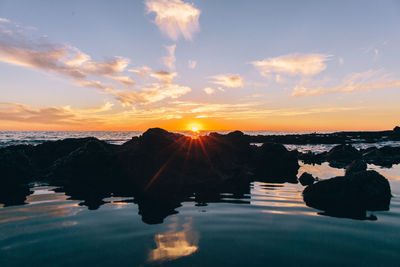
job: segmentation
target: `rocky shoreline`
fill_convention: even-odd
[[[189,197],[194,197],[200,203],[218,200],[220,193],[231,193],[238,196],[249,193],[251,181],[259,181],[281,183],[287,182],[298,183],[299,160],[314,164],[328,161],[331,166],[344,168],[350,164],[354,165],[345,176],[314,183],[314,179],[304,174],[300,176],[300,182],[307,186],[303,193],[306,204],[334,215],[361,219],[365,219],[365,210],[388,210],[391,196],[389,182],[376,172],[366,171],[366,162],[384,166],[400,163],[400,148],[387,147],[358,150],[346,143],[334,147],[331,151],[318,154],[289,151],[272,136],[266,137],[268,141],[259,146],[250,145],[261,137],[248,136],[237,130],[225,135],[214,133],[204,136],[192,137],[166,131],[159,128],[153,128],[121,145],[112,145],[92,137],[51,141],[36,146],[28,145],[11,146],[0,149],[1,186],[0,191],[0,203],[6,205],[23,204],[29,192],[29,184],[38,181],[61,187],[63,191],[73,199],[83,200],[82,204],[94,210],[104,203],[103,199],[113,195],[134,197],[134,201],[139,205],[139,212],[146,223],[161,223],[166,216],[175,212],[180,203]],[[309,140],[310,135],[303,136],[279,136],[283,140]],[[394,129],[390,138],[397,138],[398,130]],[[323,137],[311,135],[314,141]],[[364,133],[360,135],[372,137],[372,133]],[[343,135],[339,133],[335,137]]]

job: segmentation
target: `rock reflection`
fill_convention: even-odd
[[[178,231],[179,225],[176,221],[168,225],[172,229],[168,232],[157,234],[153,237],[157,247],[149,252],[148,260],[149,262],[164,261],[172,260],[191,255],[197,251],[198,247],[199,233],[192,230],[192,217],[188,218],[184,218],[188,221],[182,225],[183,230]],[[173,218],[176,220],[178,218]]]

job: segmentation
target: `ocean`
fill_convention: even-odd
[[[400,259],[400,165],[384,168],[369,164],[368,169],[376,170],[389,180],[393,196],[389,211],[368,212],[377,220],[360,220],[327,216],[323,212],[306,206],[302,198],[303,186],[299,184],[252,182],[247,193],[240,195],[222,193],[213,199],[200,202],[193,196],[183,201],[173,214],[166,216],[161,224],[149,224],[143,221],[138,207],[133,198],[115,195],[104,199],[101,206],[93,210],[84,205],[79,199],[72,199],[60,188],[40,183],[31,184],[31,194],[27,197],[25,205],[7,206],[0,204],[0,266],[83,266],[87,265],[106,266],[151,266],[155,265],[178,266],[235,266],[262,265],[285,266],[312,265],[371,266],[398,266]],[[0,132],[0,146],[19,144],[37,144],[49,140],[93,136],[114,144],[120,144],[143,132]],[[300,162],[299,174],[306,171],[321,179],[325,179],[344,174],[344,169],[332,168],[326,163],[319,165],[311,165]],[[334,145],[287,145],[288,149],[319,152],[328,150]],[[388,145],[399,146],[397,142],[375,144],[354,144],[359,148]],[[278,134],[275,132],[244,132],[250,134]]]

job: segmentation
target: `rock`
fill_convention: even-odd
[[[85,140],[81,147],[80,147],[68,154],[56,160],[50,168],[51,172],[50,176],[51,176],[53,180],[64,180],[65,183],[70,183],[75,180],[82,184],[86,183],[94,179],[92,182],[97,183],[103,179],[109,178],[112,176],[113,158],[113,154],[112,145],[106,143],[95,138]]]
[[[337,167],[343,167],[355,160],[361,158],[361,153],[356,149],[353,146],[345,144],[346,145],[339,145],[332,148],[325,156],[326,160],[329,161],[330,165]]]
[[[30,182],[30,180],[36,175],[35,170],[31,160],[29,156],[30,151],[32,150],[32,146],[24,145],[17,146],[12,146],[0,149],[0,166],[1,174],[0,179],[3,188],[12,185],[18,185]]]
[[[272,143],[264,143],[261,147],[257,148],[254,161],[256,178],[257,180],[275,182],[288,182],[297,183],[297,174],[299,167],[297,153],[297,151],[288,151],[282,144]]]
[[[364,160],[358,159],[349,164],[346,168],[345,173],[346,176],[353,173],[362,171],[366,171],[367,169],[367,165]]]
[[[363,151],[363,159],[369,163],[371,163],[377,165],[386,167],[390,167],[394,164],[396,164],[400,163],[400,147],[397,147],[385,146],[379,149],[374,147]]]
[[[300,183],[304,186],[308,185],[313,184],[316,179],[309,173],[308,172],[304,172],[299,178],[300,179],[298,179]]]
[[[400,135],[400,127],[399,126],[395,126],[397,127],[394,127],[393,131],[396,135]]]
[[[331,214],[348,217],[356,217],[364,215],[366,210],[374,211],[381,210],[388,210],[391,198],[391,190],[388,180],[375,171],[363,171],[354,173],[341,177],[336,177],[326,180],[320,181],[306,187],[303,192],[303,197],[306,204],[311,207],[325,211]]]

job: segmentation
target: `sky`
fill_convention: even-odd
[[[386,130],[400,124],[400,52],[400,1],[292,1],[176,0],[104,1],[72,0],[68,1],[42,0],[34,1],[0,0],[0,130],[145,130],[151,127],[160,127],[170,130],[186,130],[196,127],[202,130],[332,131],[349,130]]]

